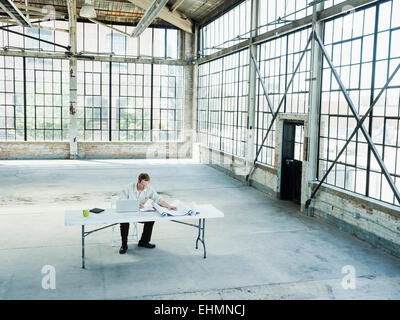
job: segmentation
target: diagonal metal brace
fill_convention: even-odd
[[[306,202],[305,207],[308,208],[311,202],[311,200],[315,195],[320,186],[325,179],[335,163],[336,163],[351,139],[360,128],[377,161],[395,196],[400,203],[400,194],[383,161],[363,123],[366,118],[378,100],[384,89],[386,89],[400,67],[398,66],[385,85],[385,86],[381,91],[362,119],[360,117],[355,107],[336,70],[321,40],[317,34],[313,32],[315,38],[332,71],[349,106],[357,122],[357,126],[350,138],[347,141],[345,145],[330,167],[328,172],[324,176],[317,187],[313,192],[310,198]]]
[[[316,188],[313,191],[309,199],[305,202],[305,207],[308,208],[311,203],[311,201],[314,197],[320,187],[325,180],[335,164],[336,164],[346,148],[361,126],[361,125],[368,116],[372,110],[375,105],[379,100],[384,91],[385,91],[396,74],[400,68],[400,64],[398,64],[398,65],[392,74],[389,78],[385,85],[380,91],[376,98],[375,98],[373,102],[352,133],[338,154],[336,158],[330,166],[323,177],[320,181]]]
[[[6,26],[1,26],[0,29],[15,34],[20,35],[24,37],[39,41],[45,43],[59,47],[63,48],[67,51],[69,51],[71,47],[58,44],[54,42],[48,41],[44,39],[42,39],[26,34],[15,31],[5,27]]]
[[[289,82],[286,87],[285,92],[282,98],[281,99],[277,109],[273,117],[265,135],[261,144],[257,151],[255,159],[252,167],[249,173],[246,177],[246,181],[248,181],[255,168],[255,165],[267,137],[269,133],[270,132],[276,118],[285,99],[291,85],[298,70],[307,50],[311,42],[313,36],[313,32],[311,32],[306,45],[303,51],[296,67],[293,73]]]
[[[250,54],[254,65],[258,75],[264,92],[264,96],[265,96],[270,110],[272,115],[275,116],[275,113],[273,109],[273,105],[272,102],[269,97],[268,91],[262,78],[262,76],[258,66],[257,63],[256,59],[251,51],[250,50]]]

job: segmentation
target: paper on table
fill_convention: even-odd
[[[150,206],[143,206],[145,207],[138,210],[141,212],[146,212],[155,211],[155,208],[153,206],[149,205]]]
[[[176,207],[178,209],[176,210],[169,210],[168,208],[162,207],[155,203],[153,203],[153,206],[156,210],[158,212],[163,216],[181,216],[188,215],[192,216],[196,215],[200,213],[197,209],[197,205],[193,202],[189,205],[183,203],[178,200],[176,200],[171,203],[171,205]]]

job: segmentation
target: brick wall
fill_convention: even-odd
[[[383,203],[372,199],[357,195],[332,187],[321,187],[311,205],[308,213],[319,218],[326,220],[334,224],[340,229],[350,232],[357,237],[400,257],[400,210],[392,205]]]
[[[78,158],[83,159],[102,159],[107,158],[111,159],[150,158],[169,158],[180,159],[191,158],[192,154],[192,150],[191,145],[187,142],[179,142],[164,143],[160,142],[152,143],[135,143],[113,142],[78,142]],[[0,142],[0,159],[4,160],[21,159],[69,159],[70,155],[69,142]]]
[[[0,159],[4,160],[9,159],[69,159],[69,142],[51,142],[53,143],[45,142],[0,142]]]
[[[199,145],[199,155],[201,163],[210,165],[212,167],[243,182],[246,182],[246,176],[248,172],[245,165],[245,159],[224,153],[224,152],[219,151]],[[277,197],[279,194],[277,186],[277,178],[276,169],[260,165],[257,165],[250,179],[250,185],[268,194],[273,197]]]

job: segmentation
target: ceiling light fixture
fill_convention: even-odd
[[[96,18],[97,16],[94,6],[91,2],[93,1],[89,0],[85,0],[85,5],[82,6],[80,12],[80,16],[86,18]]]

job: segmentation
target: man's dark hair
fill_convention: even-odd
[[[138,178],[138,180],[139,182],[143,180],[148,181],[150,181],[150,176],[146,173],[141,173]]]

